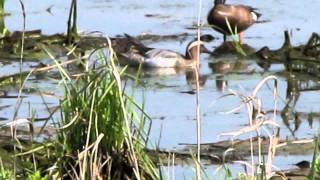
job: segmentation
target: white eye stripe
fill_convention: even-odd
[[[255,22],[256,21],[258,20],[258,17],[256,13],[255,12],[251,12],[252,18]]]
[[[201,41],[195,41],[191,43],[188,48],[188,51],[192,48],[199,45],[203,45],[205,44]]]

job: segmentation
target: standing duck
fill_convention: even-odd
[[[151,48],[145,46],[140,42],[128,35],[126,35],[129,41],[133,44],[127,52],[121,53],[117,53],[120,65],[138,66],[141,65],[145,67],[164,68],[177,68],[188,67],[193,66],[197,64],[197,60],[198,46],[200,47],[200,53],[212,53],[203,45],[205,44],[201,41],[194,40],[189,43],[186,48],[186,53],[185,55],[175,52],[171,50]]]
[[[239,40],[241,44],[243,36],[242,32],[248,28],[256,22],[261,15],[260,13],[256,12],[256,9],[249,6],[238,4],[232,5],[228,4],[224,4],[226,0],[215,0],[214,3],[214,7],[210,10],[208,15],[207,18],[208,24],[215,30],[223,34],[224,36],[224,41],[226,41],[226,35],[231,35],[234,33],[239,33]],[[230,28],[228,25],[229,22]],[[230,29],[231,27],[231,31],[230,33]]]

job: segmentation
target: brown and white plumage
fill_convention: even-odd
[[[212,53],[206,49],[202,41],[197,41],[195,40],[189,43],[186,49],[186,54],[185,56],[179,53],[175,52],[171,50],[163,49],[148,48],[133,38],[129,36],[128,37],[130,41],[134,41],[130,44],[134,44],[127,52],[119,53],[118,54],[119,61],[121,65],[139,66],[140,65],[147,67],[167,68],[178,67],[185,67],[192,66],[196,65],[197,61],[196,55],[198,52],[198,45],[200,48],[200,52]]]
[[[215,4],[213,8],[209,11],[207,18],[208,24],[215,30],[223,34],[225,39],[227,34],[228,35],[237,34],[242,32],[248,28],[256,22],[261,15],[260,13],[256,12],[256,9],[249,6],[244,5],[240,4],[230,5],[232,4],[225,4],[225,0],[215,0]],[[228,25],[229,22],[229,27]]]

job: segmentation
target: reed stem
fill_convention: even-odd
[[[197,153],[196,172],[196,179],[199,180],[201,179],[201,160],[200,156],[201,150],[201,126],[200,107],[200,99],[199,92],[200,86],[199,81],[199,77],[200,51],[200,43],[198,43],[197,61],[195,70],[196,78],[196,123],[197,143]],[[200,42],[201,28],[201,14],[202,4],[202,0],[199,0],[198,14],[197,29],[197,38],[198,42]]]

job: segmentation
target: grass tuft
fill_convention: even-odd
[[[159,179],[154,165],[144,151],[143,134],[143,127],[142,108],[133,101],[133,97],[128,96],[124,91],[124,87],[122,87],[121,77],[123,73],[118,71],[114,64],[114,58],[111,52],[110,59],[102,55],[105,68],[102,68],[98,71],[89,71],[75,81],[68,82],[65,87],[65,98],[61,103],[61,119],[60,130],[58,133],[58,141],[61,143],[64,154],[60,167],[66,167],[67,171],[60,168],[60,172],[67,174],[73,178],[79,177],[82,179],[103,178],[118,179],[150,179]]]

